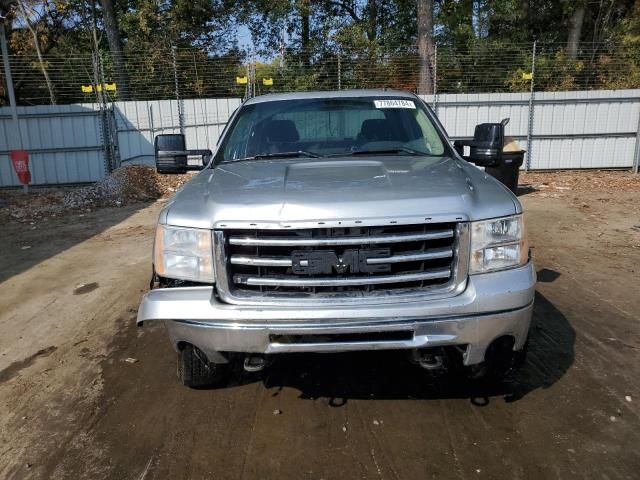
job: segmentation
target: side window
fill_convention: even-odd
[[[425,145],[429,152],[435,154],[440,154],[444,153],[444,146],[433,124],[423,112],[418,111],[416,117],[418,123],[423,132]]]
[[[246,156],[247,145],[253,124],[254,114],[247,114],[241,116],[224,148],[224,158],[231,159],[241,158]]]
[[[216,145],[218,145],[225,134],[234,116],[238,110],[239,106],[230,115],[228,120],[224,126],[223,129],[218,137],[217,142],[216,140]]]

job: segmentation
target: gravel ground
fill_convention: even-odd
[[[537,194],[542,196],[549,195],[565,196],[577,193],[593,193],[598,192],[604,194],[624,192],[638,192],[640,188],[640,175],[625,171],[579,170],[579,171],[522,172],[520,176],[520,184],[524,191],[532,190]]]
[[[640,192],[637,181],[624,172],[524,174],[522,196],[539,278],[528,362],[514,380],[496,389],[430,378],[395,353],[283,356],[261,375],[238,375],[228,388],[190,391],[177,383],[173,353],[162,326],[134,327],[137,305],[149,282],[149,259],[153,228],[163,199],[45,217],[35,225],[13,218],[0,229],[0,395],[0,478],[210,479],[355,478],[369,479],[588,478],[634,479],[640,470],[640,323],[640,297],[635,293],[640,282]]]
[[[28,194],[24,194],[21,189],[8,189],[0,190],[0,221],[14,220],[22,222],[32,222],[44,217],[54,217],[81,212],[90,212],[97,208],[110,206],[119,207],[133,203],[157,199],[172,195],[181,185],[191,178],[192,174],[178,175],[158,175],[154,168],[146,166],[128,166],[116,170],[102,181],[87,186],[68,186],[56,188],[47,188],[33,187]]]

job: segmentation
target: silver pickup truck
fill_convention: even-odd
[[[528,248],[521,203],[505,186],[463,158],[452,146],[434,112],[417,96],[401,91],[357,90],[266,95],[248,100],[232,115],[214,150],[187,150],[183,135],[164,135],[156,137],[156,166],[160,173],[181,173],[195,169],[200,170],[167,204],[160,214],[154,243],[152,288],[141,301],[137,323],[164,322],[177,353],[180,380],[189,387],[223,383],[230,365],[240,361],[249,372],[262,369],[274,355],[286,352],[336,352],[389,349],[406,350],[410,360],[429,370],[456,366],[476,377],[500,378],[523,361],[532,311],[536,276]],[[479,153],[489,157],[497,153],[481,148]]]

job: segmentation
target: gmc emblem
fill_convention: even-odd
[[[390,264],[372,265],[367,264],[367,259],[372,258],[382,258],[390,256],[390,248],[383,248],[379,249],[347,249],[340,256],[334,250],[296,250],[291,253],[292,265],[292,273],[302,275],[326,275],[335,273],[340,275],[348,273],[380,273],[389,272],[391,268]]]

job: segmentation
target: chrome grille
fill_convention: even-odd
[[[436,223],[435,224],[393,225],[368,227],[320,228],[281,230],[258,230],[240,229],[215,231],[216,259],[216,273],[218,289],[224,299],[233,301],[252,300],[264,303],[265,299],[286,297],[295,300],[376,297],[381,298],[390,295],[420,295],[452,292],[466,276],[468,249],[467,223]]]

